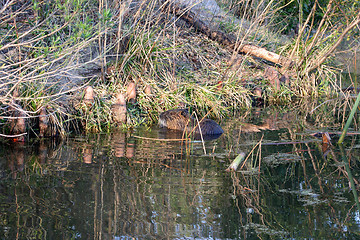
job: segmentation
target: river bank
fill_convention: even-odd
[[[176,3],[178,7],[175,13],[173,5],[160,1],[145,1],[140,3],[109,1],[98,5],[84,1],[57,3],[34,3],[30,1],[2,5],[1,15],[4,20],[0,25],[1,40],[0,53],[0,87],[2,108],[1,115],[2,121],[1,134],[7,139],[23,141],[32,137],[65,136],[72,132],[102,132],[114,128],[129,129],[142,124],[157,124],[159,113],[169,109],[185,107],[202,116],[218,120],[231,116],[257,105],[286,105],[298,98],[313,98],[342,94],[338,82],[337,71],[322,60],[330,52],[332,44],[336,44],[348,30],[348,25],[333,36],[322,35],[310,40],[321,28],[301,29],[299,35],[291,37],[280,34],[268,23],[276,7],[264,4],[254,15],[241,18],[218,6],[215,1],[193,2],[182,1]],[[284,66],[271,62],[271,58],[262,59],[264,49],[266,54],[292,59],[294,66]],[[227,46],[224,40],[229,39],[234,48]],[[301,49],[301,44],[310,46]],[[301,42],[307,37],[308,43]],[[254,49],[263,53],[258,54]]]

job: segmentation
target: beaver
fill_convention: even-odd
[[[166,128],[174,130],[185,131],[188,133],[192,132],[196,134],[209,135],[220,135],[224,132],[222,128],[214,121],[210,119],[203,118],[198,125],[197,120],[190,116],[188,110],[184,109],[174,109],[170,110],[164,112],[160,114],[159,121],[160,127]],[[195,125],[197,127],[194,129]]]

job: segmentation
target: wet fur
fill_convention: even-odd
[[[210,119],[203,119],[198,125],[194,118],[190,116],[190,115],[186,109],[175,109],[173,110],[169,110],[164,112],[160,114],[159,120],[159,124],[161,128],[162,127],[174,130],[185,131],[189,133],[193,130],[194,126],[197,128],[192,132],[196,134],[209,135],[219,135],[223,133],[223,129],[214,121]]]

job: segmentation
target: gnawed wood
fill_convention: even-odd
[[[218,30],[214,30],[209,27],[201,20],[196,18],[196,14],[187,8],[185,9],[174,3],[169,3],[166,5],[172,13],[184,20],[191,25],[197,30],[204,34],[212,40],[216,41],[225,46],[231,51],[236,51],[240,53],[246,54],[263,59],[276,64],[280,65],[284,67],[291,67],[295,64],[293,61],[273,52],[268,51],[264,48],[248,44],[244,44],[238,43],[234,40],[227,34]]]
[[[282,66],[282,67],[286,67],[290,68],[294,65],[294,61],[293,61],[275,53],[269,51],[264,48],[259,47],[254,45],[244,44],[245,45],[240,45],[240,47],[239,52],[240,52],[251,55],[255,57],[261,58],[263,59]]]
[[[41,107],[39,115],[39,137],[47,137],[52,135],[50,132],[49,117],[47,113],[47,108],[48,107],[44,106],[42,107]]]
[[[126,124],[127,118],[127,110],[125,96],[121,93],[120,92],[117,96],[115,104],[112,105],[111,110],[113,117],[114,122],[118,123],[119,124]]]
[[[26,116],[25,112],[20,105],[18,105],[14,102],[13,101],[11,108],[12,113],[11,114],[13,118],[9,120],[10,124],[10,134],[14,136],[15,136],[13,140],[17,142],[23,142],[25,141],[25,137],[24,136],[26,133]]]

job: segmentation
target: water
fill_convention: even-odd
[[[360,224],[357,191],[359,178],[359,141],[357,135],[347,137],[345,144],[346,161],[335,143],[324,156],[321,140],[310,135],[315,125],[311,123],[311,118],[288,112],[274,114],[265,118],[254,115],[245,119],[252,123],[268,122],[265,129],[258,132],[243,132],[255,126],[240,124],[238,117],[223,124],[225,132],[220,138],[204,142],[196,141],[188,144],[177,141],[158,141],[153,138],[180,138],[155,127],[150,129],[140,128],[131,133],[116,133],[71,137],[64,140],[52,140],[36,141],[25,144],[3,144],[0,149],[0,236],[4,239],[177,239],[322,239],[357,238],[360,233]],[[241,151],[250,155],[243,169],[236,172],[224,171]],[[349,172],[354,178],[354,187],[350,183]],[[261,148],[254,146],[262,139]]]

